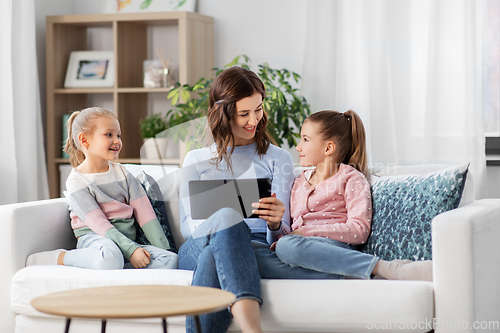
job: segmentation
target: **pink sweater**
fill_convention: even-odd
[[[338,173],[314,187],[308,181],[312,173],[310,169],[301,173],[294,183],[291,196],[291,216],[293,221],[292,230],[303,228],[304,236],[316,236],[329,238],[350,244],[361,244],[365,243],[369,235],[371,225],[372,209],[370,186],[363,174],[349,165],[341,164]]]

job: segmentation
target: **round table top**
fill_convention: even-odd
[[[183,315],[196,315],[219,311],[225,308],[236,299],[233,293],[219,289],[205,287],[191,286],[151,285],[129,285],[127,286],[116,286],[76,289],[44,295],[33,299],[31,303],[34,308],[45,313],[67,317],[104,319],[165,317]]]

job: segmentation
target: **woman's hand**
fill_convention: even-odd
[[[252,213],[259,215],[259,217],[267,221],[268,226],[270,230],[275,231],[279,229],[281,224],[282,219],[285,212],[285,208],[283,202],[276,197],[276,193],[272,193],[271,197],[261,198],[258,203],[253,203],[252,207],[257,209],[252,210]]]
[[[134,268],[143,268],[147,266],[150,262],[151,255],[146,249],[139,247],[132,254],[129,259]]]

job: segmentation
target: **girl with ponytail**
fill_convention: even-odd
[[[92,269],[151,268],[177,268],[177,255],[172,249],[157,219],[154,211],[140,182],[119,163],[115,162],[122,148],[120,124],[114,113],[102,108],[93,107],[72,113],[67,123],[68,133],[65,150],[70,156],[70,162],[73,168],[66,181],[65,195],[69,201],[71,224],[77,243],[77,249],[67,251],[63,249],[34,253],[27,258],[26,265],[62,265]],[[136,222],[143,231],[151,245],[140,244],[136,242]]]
[[[290,201],[291,218],[293,222],[291,234],[281,238],[271,246],[280,260],[293,267],[299,267],[330,274],[335,274],[341,278],[346,276],[365,279],[375,275],[387,279],[422,280],[432,280],[432,261],[384,261],[373,255],[357,251],[357,246],[364,244],[367,240],[371,230],[372,207],[370,185],[366,179],[367,173],[367,158],[364,127],[361,119],[356,112],[350,110],[343,113],[335,111],[321,111],[313,114],[306,119],[301,130],[301,141],[296,148],[300,155],[300,163],[302,167],[313,167],[303,171],[294,183]]]

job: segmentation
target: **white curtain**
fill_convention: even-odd
[[[368,149],[372,164],[458,164],[470,161],[476,187],[476,198],[484,194],[485,162],[485,145],[482,125],[481,76],[481,25],[483,1],[466,0],[318,0],[309,2],[307,41],[303,74],[303,92],[310,102],[313,111],[324,109],[346,110],[350,108],[358,112],[363,119],[367,132]]]
[[[43,199],[49,198],[43,139],[36,53],[34,0],[1,0],[0,5],[0,153],[0,204]]]

